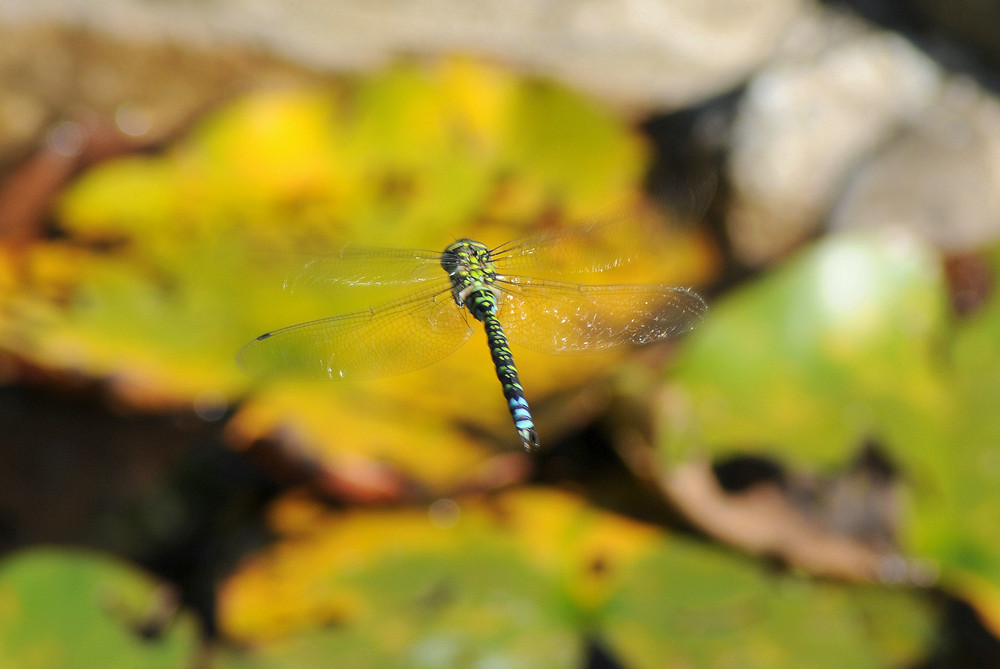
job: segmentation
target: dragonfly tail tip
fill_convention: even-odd
[[[535,430],[530,428],[518,430],[523,446],[527,452],[537,452],[539,445],[537,434]]]

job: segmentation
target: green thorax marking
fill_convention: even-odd
[[[441,264],[451,278],[453,297],[458,305],[466,307],[477,320],[483,321],[489,316],[495,315],[500,292],[494,284],[498,276],[490,251],[484,244],[470,239],[462,239],[448,246],[442,254]]]

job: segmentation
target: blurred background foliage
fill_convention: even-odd
[[[417,3],[390,16],[345,0],[307,20],[276,5],[263,25],[204,6],[202,43],[175,37],[191,17],[136,3],[112,22],[100,10],[0,4],[0,314],[0,622],[0,667],[174,667],[1000,667],[1000,310],[997,292],[1000,172],[995,37],[938,17],[936,3],[747,2],[737,23],[715,3],[650,2],[643,13],[614,1],[567,8],[558,28],[530,12],[491,22],[488,8],[420,23]],[[568,276],[609,259],[628,258],[599,281],[690,285],[710,299],[709,316],[679,341],[594,355],[548,356],[513,347],[544,446],[538,455],[520,452],[481,333],[441,363],[390,378],[338,383],[248,378],[233,362],[239,347],[262,332],[301,321],[360,310],[400,295],[390,287],[337,285],[323,276],[325,257],[349,244],[438,249],[463,236],[495,245],[526,235],[582,230],[551,274]],[[229,44],[248,34],[269,36],[257,49]],[[974,27],[987,10],[959,3]]]

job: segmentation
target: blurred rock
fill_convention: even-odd
[[[707,197],[689,183],[691,170],[709,192],[716,181],[703,176],[706,153],[719,157],[727,152],[731,203],[725,219],[735,257],[749,266],[768,263],[818,233],[833,211],[831,225],[837,228],[894,223],[912,224],[947,249],[965,249],[997,237],[1000,155],[997,103],[972,82],[950,79],[939,66],[898,34],[876,28],[854,15],[807,0],[588,0],[581,2],[523,2],[431,0],[387,4],[353,0],[207,0],[197,3],[166,3],[153,0],[0,0],[0,170],[23,158],[55,122],[93,109],[131,135],[136,126],[149,137],[167,137],[203,110],[246,88],[307,81],[309,73],[267,54],[275,54],[326,71],[377,66],[401,55],[466,52],[495,58],[600,94],[610,102],[641,109],[643,114],[676,110],[749,83],[729,126],[735,92],[728,96],[726,113],[709,110],[690,123],[694,138],[669,136],[670,148],[685,158],[654,177],[681,189],[699,210]],[[1000,35],[991,25],[983,27],[987,37]]]
[[[748,265],[766,264],[817,232],[845,179],[861,158],[883,144],[905,119],[915,119],[939,94],[942,76],[938,67],[904,39],[892,33],[872,29],[854,18],[840,17],[825,9],[804,16],[790,32],[778,58],[752,80],[735,120],[729,168],[733,186],[733,203],[727,222],[735,256]]]
[[[974,82],[961,78],[948,80],[922,114],[906,123],[853,178],[832,216],[831,227],[849,228],[902,224],[915,228],[941,248],[953,253],[974,250],[1000,238],[1000,103],[980,90]]]
[[[345,69],[376,66],[402,54],[468,53],[501,59],[542,75],[551,76],[616,101],[648,107],[676,107],[735,86],[768,57],[804,0],[600,0],[548,2],[508,2],[504,0],[420,0],[403,3],[374,3],[369,0],[297,0],[212,0],[194,3],[155,2],[148,0],[34,0],[0,0],[0,21],[15,24],[38,21],[68,24],[127,39],[217,47],[226,45],[260,49],[311,67]]]

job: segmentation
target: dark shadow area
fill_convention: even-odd
[[[242,555],[268,541],[260,516],[265,505],[278,491],[277,483],[248,459],[228,449],[221,440],[222,421],[206,422],[192,414],[150,415],[111,409],[100,387],[91,384],[70,390],[22,385],[0,388],[0,468],[5,474],[5,485],[0,488],[0,547],[6,552],[37,545],[77,546],[106,551],[133,561],[171,583],[179,591],[181,602],[197,611],[209,634],[213,635],[216,581],[231,569]]]

